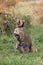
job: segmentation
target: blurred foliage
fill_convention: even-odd
[[[2,31],[0,27],[0,36],[2,33]]]
[[[10,32],[12,34],[14,30],[15,26],[15,20],[11,15],[7,14],[6,13],[6,17],[5,16],[5,14],[1,14],[3,15],[0,15],[0,31],[1,29],[0,34],[2,30],[2,34],[4,32],[8,35],[10,35]],[[5,23],[3,22],[4,18],[5,18],[8,20],[8,23]]]
[[[26,27],[30,27],[31,25],[30,24],[31,20],[29,14],[28,16],[24,16],[25,24]]]

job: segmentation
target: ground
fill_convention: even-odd
[[[37,50],[37,53],[28,53],[24,54],[24,55],[21,59],[20,56],[21,54],[20,53],[15,51],[16,38],[14,36],[10,36],[10,37],[6,35],[0,35],[0,65],[43,65],[43,25],[40,25],[36,26],[32,26],[29,28],[27,28],[28,35],[29,33],[32,40],[32,46],[33,48],[37,48],[38,52]]]

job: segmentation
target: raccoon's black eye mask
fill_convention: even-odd
[[[15,37],[20,35],[15,33],[14,32]]]

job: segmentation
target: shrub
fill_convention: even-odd
[[[2,30],[3,28],[4,25],[4,28],[4,30],[7,35],[11,35],[11,33],[13,33],[15,26],[15,19],[13,19],[13,17],[11,15],[7,14],[2,14],[1,16],[2,20],[0,22],[2,24],[0,25]],[[3,21],[5,17],[8,21],[9,22],[5,23]],[[1,25],[3,25],[2,27]],[[8,16],[5,16],[6,15]],[[2,31],[2,33],[3,33],[3,32]]]

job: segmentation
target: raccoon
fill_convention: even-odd
[[[14,34],[18,42],[16,45],[16,49],[23,53],[26,52],[33,52],[37,50],[32,49],[32,42],[30,37],[29,34],[27,34],[24,24],[24,22],[22,20],[18,20],[16,24],[16,27],[14,31]]]

